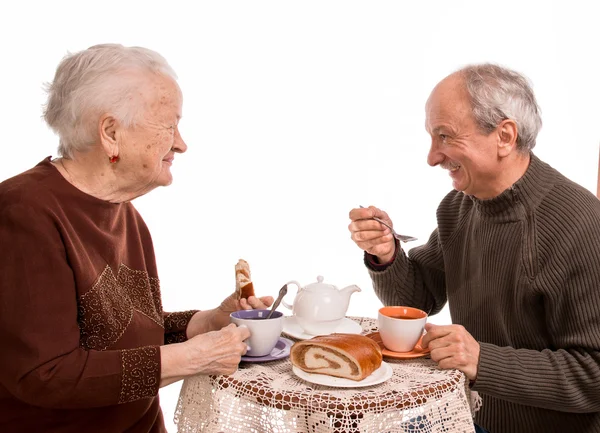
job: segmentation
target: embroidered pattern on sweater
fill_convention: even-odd
[[[119,270],[118,277],[119,284],[132,303],[134,309],[148,317],[163,328],[164,324],[162,314],[162,307],[159,280],[156,278],[149,277],[148,273],[143,271],[134,270],[121,263]]]
[[[166,345],[167,344],[181,343],[186,341],[187,339],[185,332],[176,332],[174,333],[167,333],[166,332],[164,341]]]
[[[190,311],[176,312],[167,314],[164,318],[165,338],[165,344],[170,344],[184,342],[187,338],[185,330],[191,318],[198,310],[188,310]]]
[[[164,327],[166,333],[177,332],[185,330],[191,318],[197,311],[195,310],[191,310],[189,311],[177,312],[166,315],[164,319]]]
[[[119,400],[120,404],[154,396],[158,393],[159,385],[158,381],[159,375],[160,365],[157,359],[158,346],[148,346],[139,348],[122,350],[121,355],[122,367],[123,371],[121,389]]]
[[[163,328],[163,326],[159,279],[150,277],[147,272],[134,270],[121,263],[116,278],[111,268],[107,265],[90,291],[81,296],[78,301],[78,321],[80,329],[80,344],[84,349],[105,350],[119,340],[131,322],[134,310],[146,316]]]

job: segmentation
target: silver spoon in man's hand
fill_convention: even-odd
[[[398,234],[389,224],[379,218],[375,217],[370,218],[382,224],[391,230],[391,232],[395,238],[402,242],[406,243],[409,242],[417,240],[418,238],[411,236]],[[359,207],[364,209],[363,205],[359,205]]]

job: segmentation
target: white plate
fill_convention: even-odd
[[[304,340],[313,338],[315,335],[307,334],[300,326],[297,322],[295,316],[284,316],[283,333],[299,340]],[[334,332],[338,333],[361,334],[362,332],[362,326],[353,320],[344,317]]]
[[[308,373],[293,365],[292,369],[295,375],[304,380],[313,383],[333,387],[352,388],[369,386],[381,383],[393,376],[393,369],[389,364],[382,362],[380,367],[367,377],[360,381],[355,381],[350,379],[340,378],[322,374]]]

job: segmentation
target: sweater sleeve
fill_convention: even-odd
[[[426,244],[411,249],[408,255],[397,245],[394,261],[388,266],[378,269],[370,264],[367,256],[365,262],[373,282],[373,286],[376,294],[385,305],[404,305],[419,308],[431,315],[438,313],[446,303],[445,278],[443,257],[437,229],[432,234]]]
[[[185,342],[187,339],[186,329],[192,317],[198,310],[189,310],[189,311],[170,313],[163,313],[164,326],[165,332],[165,344]]]
[[[584,413],[600,411],[600,312],[600,298],[597,293],[600,283],[600,213],[597,208],[594,215],[574,206],[583,217],[573,221],[584,222],[566,227],[553,227],[552,237],[561,236],[560,246],[556,245],[540,246],[540,257],[544,257],[541,268],[533,283],[534,292],[541,294],[545,313],[543,331],[548,340],[547,349],[535,350],[502,347],[481,343],[480,359],[478,376],[473,388],[501,399],[521,404],[565,412]]]
[[[0,262],[0,340],[4,343],[0,355],[0,384],[16,398],[32,405],[51,408],[76,408],[99,407],[128,402],[157,395],[160,382],[160,351],[158,346],[147,346],[124,350],[84,350],[80,345],[80,331],[77,320],[78,312],[77,295],[73,276],[60,235],[51,216],[21,202],[5,204],[0,202],[0,242],[3,252]]]

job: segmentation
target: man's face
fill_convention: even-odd
[[[427,161],[429,165],[434,166],[439,165],[444,169],[448,170],[453,182],[454,189],[476,197],[480,199],[489,199],[499,194],[498,187],[498,180],[500,173],[500,159],[498,155],[498,136],[495,131],[487,135],[481,132],[477,126],[473,115],[469,96],[461,76],[454,74],[441,81],[432,92],[426,104],[426,129],[432,139]]]

